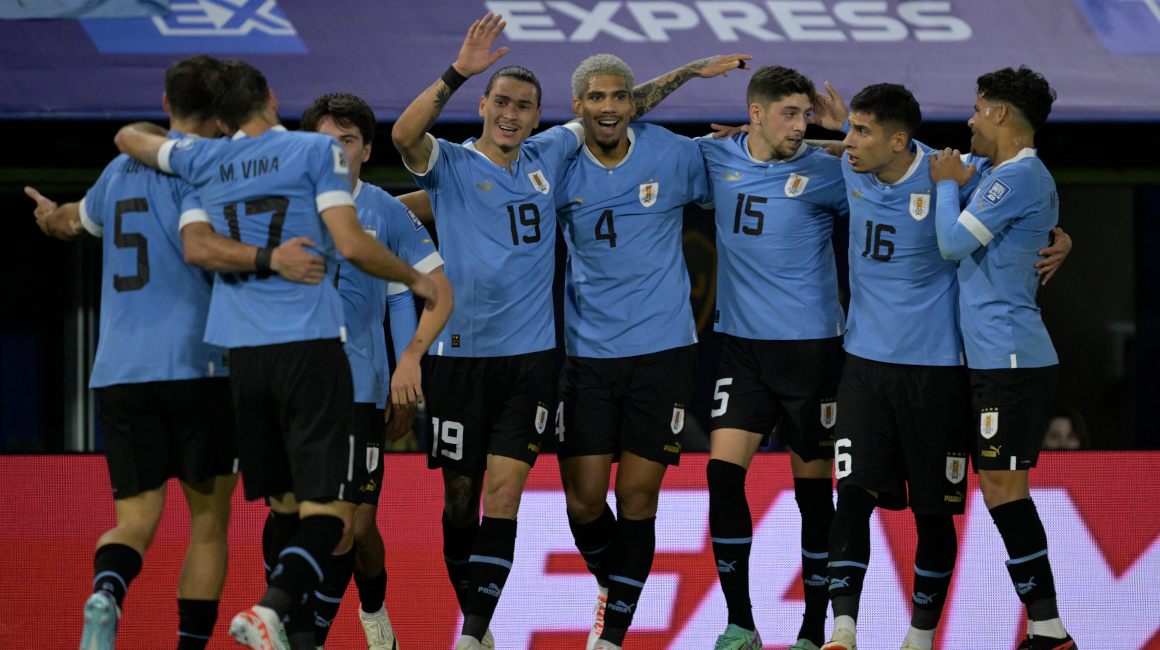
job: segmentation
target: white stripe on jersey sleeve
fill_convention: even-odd
[[[159,170],[172,175],[173,171],[170,165],[170,155],[178,140],[170,140],[161,146],[157,154],[158,164]]]
[[[416,172],[406,165],[406,162],[404,158],[404,166],[413,174],[417,176],[425,176],[434,166],[439,156],[440,150],[440,146],[437,139],[431,134],[427,132],[426,136],[431,141],[432,149],[427,165],[427,169],[423,172]]]
[[[320,214],[324,211],[330,208],[344,205],[354,207],[354,200],[350,192],[345,190],[333,190],[316,195],[316,206],[317,210]]]
[[[974,235],[983,246],[987,245],[994,239],[994,235],[969,211],[965,210],[959,216],[958,221],[970,232]]]
[[[427,273],[443,265],[444,261],[438,252],[434,252],[413,266],[419,272]],[[396,295],[409,290],[408,286],[400,282],[391,282],[388,284],[387,295]]]
[[[179,220],[179,233],[189,224],[202,222],[207,223],[211,223],[206,211],[200,208],[196,208],[185,211],[181,216]]]
[[[576,147],[579,148],[584,143],[585,137],[584,129],[577,118],[577,120],[564,124],[563,126],[572,132],[577,137],[577,143]]]
[[[93,236],[98,238],[103,236],[103,227],[92,221],[87,212],[86,206],[87,194],[79,203],[79,214],[82,225],[87,232]]]

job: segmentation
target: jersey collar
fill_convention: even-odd
[[[605,167],[595,156],[589,149],[586,142],[582,146],[585,155],[593,162],[602,168],[611,169],[617,168],[625,164],[629,159],[634,151],[635,143],[635,134],[633,129],[630,125],[627,130],[627,136],[630,143],[629,149],[624,157],[618,164],[611,168]]]
[[[239,129],[231,138],[231,140],[238,140],[243,139],[249,137],[245,132]],[[288,131],[282,124],[278,124],[273,126],[268,130],[281,131]]]
[[[808,147],[804,140],[794,155],[787,159],[775,161],[762,161],[753,157],[748,147],[749,134],[744,134],[738,142],[747,157],[754,163],[762,165],[767,165],[776,163],[780,164],[792,162],[802,156],[806,151]]]
[[[914,151],[915,155],[912,163],[905,174],[896,182],[892,184],[882,182],[875,178],[876,181],[883,185],[898,185],[908,180],[917,170],[926,156],[924,154],[921,148],[916,145],[912,142],[911,147]]]
[[[357,179],[352,195],[352,198],[357,199],[363,185],[362,179]]]
[[[1036,157],[1036,150],[1031,148],[1024,148],[1014,157],[1001,163],[994,168],[997,169],[1005,165],[1030,157]]]
[[[496,164],[483,153],[478,151],[475,145],[476,140],[474,139],[463,145],[465,149],[469,150],[485,158],[490,163],[494,165]],[[522,144],[516,158],[512,162],[513,164],[519,162],[522,155]],[[501,167],[498,164],[497,167]]]

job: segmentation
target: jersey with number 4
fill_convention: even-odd
[[[289,131],[276,126],[251,139],[240,130],[233,139],[185,139],[166,144],[158,153],[159,167],[191,182],[198,190],[215,231],[239,241],[261,247],[274,247],[295,236],[309,236],[327,265],[327,278],[317,285],[294,283],[273,272],[216,274],[205,341],[230,348],[342,337],[343,307],[334,282],[337,260],[333,240],[320,215],[326,208],[353,204],[348,162],[341,146],[330,135]]]
[[[419,186],[428,192],[437,225],[440,252],[445,261],[444,269],[455,292],[455,310],[430,351],[437,355],[472,357],[510,356],[555,348],[555,331],[551,289],[555,268],[556,215],[553,194],[568,156],[580,145],[576,127],[556,126],[526,140],[521,146],[518,158],[507,167],[498,166],[476,149],[474,138],[460,145],[428,135],[433,147],[426,172],[413,174]]]
[[[641,355],[693,344],[698,340],[690,300],[690,283],[682,248],[683,207],[690,202],[709,203],[711,196],[702,158],[696,143],[656,125],[640,123],[628,127],[629,150],[617,166],[608,169],[584,146],[570,162],[557,195],[557,211],[568,248],[565,276],[565,339],[567,355],[597,358],[618,358]]]
[[[849,258],[851,294],[845,348],[852,355],[887,363],[933,366],[963,366],[963,349],[958,324],[958,287],[955,264],[943,258],[938,245],[934,214],[934,197],[928,156],[933,150],[913,140],[914,161],[898,183],[883,183],[872,174],[854,173],[847,160],[842,162],[850,204],[850,231]]]
[[[91,235],[102,238],[103,261],[98,346],[89,385],[92,389],[117,384],[190,379],[225,375],[223,349],[202,342],[211,296],[210,276],[185,262],[180,231],[183,224],[206,219],[196,190],[185,181],[158,172],[125,155],[118,156],[107,167],[80,203],[81,223]],[[181,137],[181,133],[171,132],[170,137]]]
[[[800,340],[830,338],[844,334],[845,316],[838,295],[837,267],[832,242],[834,219],[849,213],[841,160],[818,148],[803,145],[795,155],[783,161],[758,161],[748,152],[748,133],[725,139],[698,138],[716,201],[716,237],[718,254],[717,331],[744,338],[763,340]]]

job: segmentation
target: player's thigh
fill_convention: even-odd
[[[860,487],[879,494],[879,506],[889,509],[905,509],[907,499],[905,475],[899,450],[900,442],[890,395],[899,390],[898,367],[851,356],[847,356],[837,394],[838,401],[842,406],[842,417],[835,423],[835,471],[839,490],[848,485]]]
[[[105,455],[114,499],[123,499],[162,487],[170,476],[169,468],[166,462],[171,444],[169,428],[157,401],[154,389],[157,382],[132,384],[119,384],[98,388],[97,393]]]
[[[277,351],[270,351],[271,345],[230,349],[230,385],[233,402],[237,434],[237,450],[242,477],[245,499],[251,500],[285,494],[293,491],[293,480],[281,427],[279,409],[272,392]]]
[[[980,370],[970,370],[974,426],[972,458],[976,470],[998,471],[1009,470],[1025,470],[1035,467],[1046,430],[1048,411],[1058,378],[1058,365],[1043,368]]]
[[[492,400],[495,409],[491,412],[491,432],[487,452],[489,456],[507,458],[532,467],[536,460],[550,421],[550,407],[556,380],[554,350],[504,357],[496,369],[500,379],[493,387]]]
[[[834,455],[834,429],[838,415],[837,394],[845,358],[841,336],[832,338],[796,341],[770,341],[763,365],[763,379],[771,387],[784,412],[778,427],[778,439],[806,462],[832,459]]]
[[[382,451],[386,436],[386,429],[383,410],[378,408],[376,404],[355,402],[352,407],[351,422],[351,432],[355,438],[354,484],[358,489],[351,500],[353,503],[377,506],[384,472]]]
[[[912,367],[910,374],[910,388],[905,399],[899,401],[900,428],[911,510],[921,514],[963,514],[965,506],[966,477],[971,446],[970,431],[970,396],[967,371],[962,367]]]
[[[782,413],[781,407],[770,388],[763,380],[761,370],[761,342],[727,335],[722,348],[722,357],[714,387],[713,406],[710,412],[712,431],[725,430],[737,430],[759,434],[764,442],[769,438]],[[715,453],[731,436],[721,438],[721,443],[716,443],[711,435],[711,448]]]
[[[621,405],[631,373],[631,359],[595,359],[570,356],[566,358],[560,374],[556,418],[557,455],[561,460],[565,459],[614,455],[619,451],[619,439],[621,420]]]
[[[620,449],[665,466],[679,464],[687,417],[687,411],[693,392],[696,352],[695,346],[686,346],[638,356],[623,402],[620,429]]]
[[[503,379],[497,368],[497,358],[478,358],[435,356],[432,360],[426,396],[428,414],[431,419],[431,445],[428,450],[427,464],[430,469],[443,468],[458,476],[481,476],[486,469],[488,448],[490,444],[492,406],[489,386]]]
[[[212,477],[234,474],[239,468],[235,417],[229,379],[220,377],[158,383],[159,398],[164,405],[168,424],[173,433],[174,442],[170,450],[170,465],[175,468],[176,476],[185,483],[198,484]]]

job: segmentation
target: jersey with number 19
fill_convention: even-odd
[[[239,131],[233,139],[184,139],[165,144],[157,155],[160,168],[184,178],[197,188],[215,231],[251,245],[270,248],[296,236],[310,237],[327,263],[327,279],[316,285],[293,283],[274,273],[220,273],[216,276],[205,341],[230,348],[342,337],[343,307],[333,280],[337,262],[333,240],[319,213],[340,204],[354,206],[345,152],[332,137],[318,133],[290,132],[275,126],[253,139]]]

